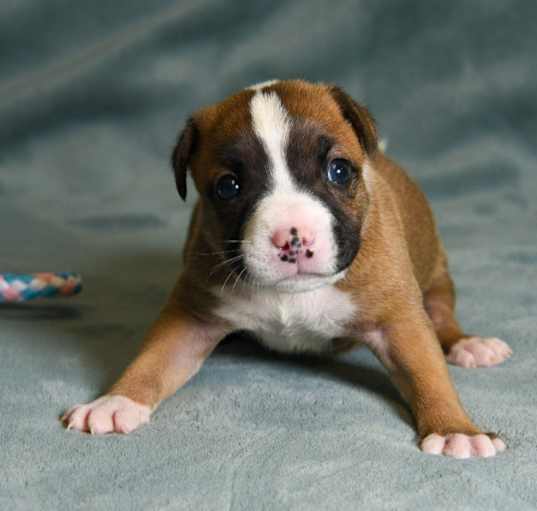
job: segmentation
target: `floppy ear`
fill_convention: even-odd
[[[378,144],[377,131],[374,119],[367,109],[356,102],[342,89],[337,86],[333,85],[329,87],[330,93],[338,105],[343,116],[352,126],[360,143],[368,155],[373,154],[377,149]]]
[[[198,137],[198,129],[192,117],[190,118],[181,132],[177,143],[172,154],[172,164],[174,171],[176,186],[178,192],[181,198],[185,201],[187,192],[186,183],[186,176],[191,157],[196,148]]]

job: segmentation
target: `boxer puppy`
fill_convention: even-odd
[[[187,170],[191,171],[199,196],[192,217],[184,253],[184,269],[167,304],[148,333],[140,353],[106,395],[88,404],[74,406],[63,418],[68,428],[97,434],[130,432],[149,420],[152,411],[192,377],[221,340],[235,330],[251,330],[267,347],[284,352],[332,352],[366,343],[380,359],[413,412],[422,451],[461,458],[493,456],[506,447],[502,440],[474,425],[463,408],[449,376],[446,361],[464,367],[488,367],[500,363],[511,354],[510,347],[499,339],[465,335],[454,316],[455,296],[445,254],[429,206],[422,192],[400,167],[378,150],[375,124],[368,111],[336,86],[298,81],[271,81],[248,88],[217,104],[201,109],[188,120],[172,156],[178,194],[185,199]]]

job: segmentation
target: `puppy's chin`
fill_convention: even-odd
[[[272,282],[268,281],[262,281],[256,280],[256,286],[266,289],[272,289],[272,290],[284,293],[298,293],[311,291],[334,284],[345,277],[346,269],[335,274],[325,276],[309,274],[299,274]]]

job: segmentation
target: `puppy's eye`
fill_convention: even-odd
[[[215,192],[217,197],[222,200],[227,201],[232,199],[239,195],[240,187],[238,179],[236,175],[231,173],[222,175],[216,182],[215,185]]]
[[[351,164],[346,160],[337,158],[333,160],[328,164],[327,171],[327,177],[329,181],[333,184],[341,186],[345,186],[351,182],[353,172]]]

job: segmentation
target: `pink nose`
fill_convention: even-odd
[[[285,250],[291,249],[293,248],[297,250],[303,247],[308,247],[314,244],[315,238],[313,233],[309,228],[302,226],[285,226],[287,227],[278,228],[273,234],[271,238],[273,245],[277,248]]]

